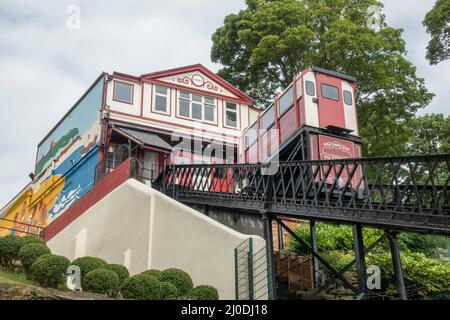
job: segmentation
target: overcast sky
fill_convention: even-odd
[[[210,62],[211,34],[222,25],[224,17],[243,8],[244,0],[218,0],[112,1],[35,1],[1,0],[0,5],[0,111],[0,208],[29,182],[28,173],[33,172],[37,144],[61,117],[75,102],[102,71],[110,72],[117,71],[138,75],[154,71],[197,63],[201,63],[215,72],[220,66]],[[425,78],[427,87],[437,95],[431,105],[419,113],[441,112],[448,115],[450,95],[449,84],[450,60],[430,68],[425,58],[425,48],[429,38],[421,23],[426,12],[430,10],[434,2],[430,0],[383,0],[388,23],[395,27],[403,28],[408,51],[408,59],[416,65],[418,75]],[[68,8],[73,3],[81,9],[81,28],[73,30],[67,28]]]

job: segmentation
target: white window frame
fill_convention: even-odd
[[[187,91],[179,90],[178,93],[178,101],[177,116],[181,118],[197,121],[203,122],[208,124],[212,124],[217,125],[217,99],[212,97],[200,94]],[[180,114],[180,102],[181,100],[189,102],[189,116],[185,116]],[[197,119],[192,116],[193,104],[197,104],[201,105],[201,119]],[[205,120],[205,107],[213,107],[214,120]],[[201,96],[201,102],[193,100],[192,95]],[[182,97],[182,93],[185,94],[189,94],[189,98]],[[214,101],[213,104],[208,102],[207,103],[207,99],[210,99]]]
[[[169,98],[170,87],[167,87],[162,85],[158,85],[154,84],[153,87],[154,100],[153,104],[152,109],[153,112],[163,114],[168,115],[170,114],[169,105],[170,107]],[[166,111],[157,110],[156,107],[156,102],[157,96],[164,97],[166,98]],[[157,87],[167,88],[166,89],[166,94],[158,93],[157,91]]]
[[[240,124],[239,117],[239,111],[238,111],[240,107],[238,103],[229,101],[224,101],[224,113],[223,126],[227,128],[238,129],[239,129]],[[228,125],[227,120],[227,112],[231,112],[236,114],[236,126]],[[228,104],[233,104],[235,107],[235,109],[230,109],[228,106]]]

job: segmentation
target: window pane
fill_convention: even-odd
[[[305,85],[306,93],[311,96],[315,96],[316,94],[315,90],[315,86],[313,82],[309,81],[306,81]]]
[[[346,105],[352,105],[352,93],[350,91],[344,90],[344,94],[343,95],[344,97],[344,101]]]
[[[180,99],[179,111],[179,115],[185,117],[189,117],[190,115],[190,110],[189,112],[190,105],[189,101],[184,100]]]
[[[248,131],[245,136],[246,142],[247,143],[246,147],[247,147],[251,146],[255,141],[256,143],[258,132],[258,127],[256,122]]]
[[[321,84],[321,86],[322,96],[325,98],[338,101],[339,100],[339,96],[338,89],[339,88],[325,84]]]
[[[156,95],[155,98],[155,110],[159,111],[166,112],[167,98],[162,96]]]
[[[210,107],[212,106],[205,105],[204,110],[204,120],[209,121],[214,121],[214,107]]]
[[[193,103],[192,106],[192,118],[200,120],[202,119],[202,105],[200,104]]]
[[[190,99],[190,93],[186,92],[180,92],[180,97],[186,99]]]
[[[286,111],[292,106],[294,102],[293,93],[293,87],[292,87],[286,91],[280,98],[279,101],[279,105],[280,115],[284,113]]]
[[[261,125],[262,129],[267,129],[274,123],[275,119],[275,109],[272,105],[263,115],[261,119]]]
[[[167,94],[167,87],[165,87],[157,85],[155,90],[156,92],[157,93],[165,95]]]
[[[236,110],[236,105],[235,103],[227,102],[226,103],[226,108],[230,110]]]
[[[201,102],[202,102],[202,96],[194,94],[192,94],[192,101]]]
[[[205,103],[214,105],[215,103],[215,99],[210,97],[205,97],[204,100],[205,98]]]
[[[122,101],[130,103],[132,102],[132,97],[133,85],[126,83],[115,81],[114,84],[114,100]]]
[[[234,111],[227,110],[226,113],[226,125],[232,127],[237,127],[237,113]]]

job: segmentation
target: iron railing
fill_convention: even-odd
[[[352,223],[358,222],[368,225],[390,227],[400,230],[423,231],[447,235],[450,234],[450,154],[439,155],[367,158],[329,160],[276,162],[269,164],[221,164],[175,165],[167,168],[160,186],[163,191],[174,198],[181,201],[255,210],[264,210],[275,213],[311,218]]]

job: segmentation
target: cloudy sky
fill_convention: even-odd
[[[211,34],[222,24],[225,15],[243,9],[244,0],[218,0],[114,1],[85,1],[69,0],[39,1],[1,0],[0,5],[0,168],[0,208],[29,182],[28,173],[33,171],[37,144],[102,71],[110,72],[117,71],[138,75],[158,70],[197,63],[201,63],[215,72],[220,66],[210,62]],[[426,12],[430,10],[434,2],[430,0],[382,0],[389,25],[405,29],[404,35],[409,53],[408,57],[417,67],[418,75],[425,78],[427,86],[436,96],[433,103],[420,113],[440,112],[449,115],[450,106],[445,102],[450,100],[448,86],[450,70],[450,60],[430,68],[425,58],[425,47],[429,39],[421,23]],[[81,24],[79,29],[67,28],[68,8],[76,4],[80,9]]]

